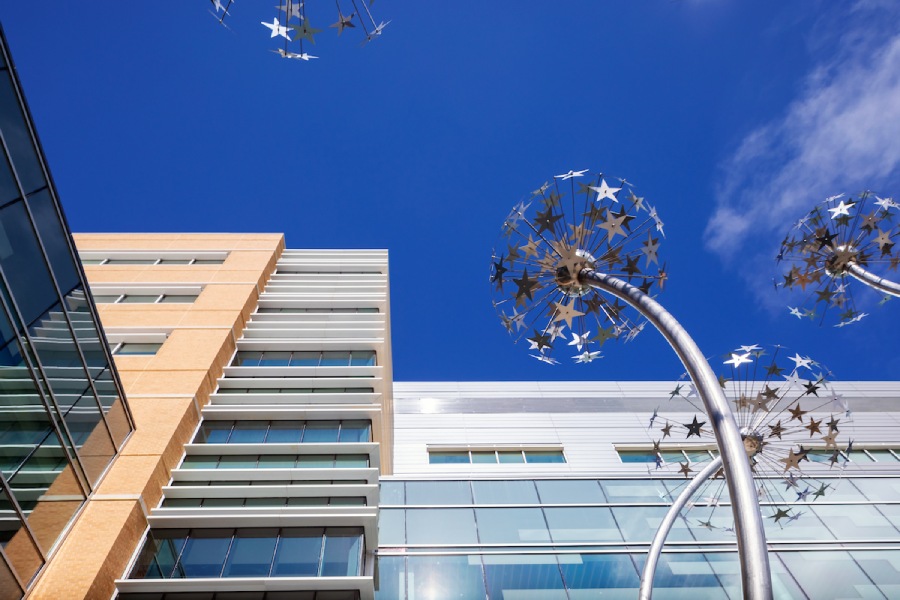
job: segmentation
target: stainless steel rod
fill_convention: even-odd
[[[852,276],[863,283],[877,290],[889,295],[896,297],[900,297],[900,285],[890,280],[877,276],[854,262],[850,262],[846,267],[846,271]]]
[[[677,518],[687,503],[702,485],[722,467],[722,456],[718,456],[695,476],[676,499],[661,523],[652,541],[642,573],[640,583],[639,600],[651,600],[653,582],[660,555],[668,535]]]
[[[639,311],[665,338],[675,351],[690,376],[705,407],[722,459],[733,510],[741,571],[743,595],[745,599],[764,600],[772,598],[772,588],[765,534],[754,481],[740,431],[717,379],[697,345],[673,316],[647,294],[624,280],[585,268],[579,275],[579,281],[623,300]]]

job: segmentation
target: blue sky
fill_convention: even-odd
[[[370,247],[390,249],[394,364],[396,380],[676,379],[682,369],[661,337],[648,329],[630,343],[605,346],[605,358],[587,365],[546,366],[529,357],[525,344],[512,345],[490,305],[489,258],[508,210],[552,175],[585,168],[627,178],[658,210],[667,227],[659,257],[668,264],[669,282],[659,299],[688,329],[706,354],[716,356],[744,344],[781,344],[828,365],[837,380],[898,378],[900,367],[900,300],[874,310],[863,322],[840,329],[796,321],[771,286],[779,243],[793,222],[826,196],[865,188],[900,197],[900,7],[891,2],[733,2],[702,0],[643,2],[375,2],[375,18],[391,21],[381,38],[361,48],[359,30],[336,36],[334,3],[308,0],[308,18],[323,32],[304,50],[321,58],[306,62],[280,59],[261,21],[272,22],[275,2],[240,0],[233,5],[229,31],[217,25],[203,0],[147,4],[99,1],[84,3],[4,3],[0,16],[73,231],[284,231],[289,247]]]

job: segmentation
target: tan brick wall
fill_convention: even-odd
[[[173,266],[85,266],[89,283],[192,283],[206,286],[193,304],[137,304],[99,305],[102,325],[110,332],[126,327],[161,328],[171,332],[156,356],[118,356],[115,360],[137,428],[39,577],[29,599],[109,599],[114,591],[114,580],[121,577],[147,525],[145,510],[157,505],[172,468],[177,465],[199,419],[198,408],[204,405],[235,349],[235,345],[284,247],[283,236],[271,234],[75,234],[77,248],[83,251],[230,251],[223,265]]]

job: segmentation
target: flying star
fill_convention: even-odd
[[[875,204],[887,212],[888,212],[890,208],[897,208],[898,204],[893,201],[892,198],[881,198],[875,195],[876,199]]]
[[[663,438],[667,437],[671,435],[671,431],[672,425],[668,421],[665,426],[661,429],[662,434],[663,432]]]
[[[849,209],[853,207],[855,204],[854,202],[846,203],[842,200],[836,207],[827,209],[831,214],[831,218],[835,219],[842,215],[850,216]]]
[[[572,319],[576,318],[580,316],[584,316],[585,313],[579,311],[574,308],[574,298],[573,301],[567,306],[560,302],[553,302],[553,304],[556,308],[554,312],[555,316],[553,322],[564,320],[569,328],[572,329]]]
[[[541,354],[536,355],[532,354],[531,356],[542,362],[552,365],[560,364],[559,361],[549,356]]]
[[[658,257],[657,255],[659,247],[659,238],[653,238],[651,234],[648,233],[648,237],[647,241],[643,242],[643,248],[640,249],[645,255],[646,260],[645,267],[649,266],[651,263],[658,264]]]
[[[698,520],[698,525],[707,529],[710,530],[716,529],[716,527],[712,525],[711,520],[711,519],[707,521]]]
[[[618,337],[618,333],[616,331],[612,326],[607,328],[601,328],[598,332],[596,336],[591,341],[598,341],[602,347],[605,342],[610,339],[615,339]]]
[[[590,334],[590,330],[581,335],[573,331],[571,332],[573,339],[567,344],[570,346],[575,345],[580,352],[584,346],[587,345]]]
[[[795,362],[795,370],[803,367],[809,368],[812,363],[811,359],[807,357],[802,357],[796,352],[794,357],[789,357],[789,359]]]
[[[825,448],[830,449],[837,450],[836,438],[839,432],[832,430],[826,435],[821,438],[825,443]]]
[[[650,418],[648,429],[652,427],[655,420],[658,416],[658,407],[657,407]],[[658,442],[655,442],[655,448],[658,452]]]
[[[612,200],[614,202],[618,202],[615,194],[621,190],[621,188],[614,188],[610,187],[606,184],[605,180],[601,178],[600,186],[592,186],[592,189],[597,193],[597,197],[594,202],[598,202],[605,198]]]
[[[828,426],[830,432],[839,433],[838,425],[841,419],[835,419],[832,415],[830,419],[826,425]]]
[[[490,277],[490,281],[493,283],[497,283],[497,288],[501,290],[503,283],[503,274],[509,270],[503,266],[504,258],[501,254],[499,261],[493,263],[493,272]]]
[[[547,181],[539,188],[531,192],[532,196],[532,197],[541,196],[543,195],[546,190],[550,187],[549,181]]]
[[[675,388],[671,393],[670,391],[670,400],[674,398],[676,396],[680,396],[681,394],[681,390],[683,386],[682,384],[677,384]]]
[[[287,13],[286,20],[290,20],[292,18],[296,18],[302,21],[303,17],[300,11],[303,7],[303,2],[296,1],[294,2],[289,1],[286,5],[282,4],[276,6],[279,10]]]
[[[321,33],[322,29],[317,29],[311,26],[308,19],[306,19],[299,25],[292,25],[291,29],[295,30],[297,35],[293,38],[293,41],[304,39],[310,40],[310,43],[315,44],[314,34]]]
[[[795,454],[791,448],[787,457],[778,460],[786,465],[783,472],[788,472],[789,469],[794,468],[800,470],[799,463],[804,457],[804,454]]]
[[[534,329],[535,334],[532,338],[527,338],[530,344],[529,350],[537,350],[542,353],[543,348],[552,348],[548,334],[539,332],[537,329]]]
[[[696,415],[693,418],[692,423],[688,424],[683,424],[688,430],[686,438],[690,438],[692,435],[701,436],[701,429],[705,422],[698,422]]]
[[[826,491],[832,484],[820,484],[820,488],[813,493],[813,502],[819,497],[823,497]]]
[[[810,431],[810,438],[816,433],[821,433],[820,429],[820,425],[822,420],[817,421],[810,417],[809,422],[804,427]]]
[[[776,508],[776,514],[769,516],[777,523],[780,519],[789,517],[788,511],[789,509],[786,510],[781,508]]]
[[[787,491],[791,488],[798,488],[798,481],[793,473],[789,473],[787,477],[785,477],[783,482],[785,485],[785,491]]]
[[[525,317],[525,313],[517,313],[516,308],[514,307],[511,315],[508,316],[510,323],[515,324],[518,330],[525,328],[525,324],[524,321]]]
[[[377,37],[381,36],[383,31],[386,27],[391,21],[386,22],[382,21],[379,25],[375,26],[371,32],[367,36],[363,43],[364,44],[375,39]]]
[[[214,7],[216,13],[217,15],[220,10],[221,11],[225,14],[223,16],[228,14],[227,9],[221,4],[221,0],[210,0]]]
[[[567,173],[561,175],[557,175],[553,176],[557,179],[564,180],[570,179],[576,177],[580,177],[587,173],[589,169],[578,171],[571,170]]]
[[[790,412],[792,416],[790,421],[799,420],[802,424],[803,420],[803,415],[807,414],[808,411],[804,411],[800,408],[799,401],[793,408],[789,408],[787,412]]]
[[[787,520],[788,523],[795,521],[803,514],[802,510],[801,512],[797,512],[790,516]]]
[[[550,343],[554,342],[558,337],[564,337],[564,333],[565,325],[558,323],[554,323],[547,328],[546,332],[550,337]]]
[[[688,478],[691,472],[690,464],[688,463],[678,463],[680,464],[680,468],[679,473],[685,475],[685,478]]]
[[[633,203],[631,204],[637,213],[641,210],[648,210],[643,206],[645,198],[641,197],[637,197],[633,192],[629,190],[629,195],[628,200]]]
[[[272,51],[280,55],[281,57],[289,59],[294,59],[308,61],[308,60],[318,58],[317,56],[314,56],[307,53],[297,53],[284,50],[280,48]]]
[[[534,289],[540,287],[540,283],[535,279],[530,279],[527,272],[527,267],[523,271],[523,276],[519,279],[512,279],[518,288],[515,294],[518,303],[524,296],[533,301],[532,293]]]
[[[339,10],[339,21],[338,21],[328,26],[331,28],[338,28],[338,35],[340,36],[345,28],[355,28],[355,26],[352,22],[352,18],[356,15],[352,13],[348,16],[344,16]]]
[[[290,41],[291,39],[288,33],[288,27],[282,26],[279,22],[277,18],[273,18],[273,23],[259,22],[264,26],[270,29],[271,33],[271,38],[281,36]]]
[[[780,441],[782,438],[782,434],[785,432],[782,425],[780,420],[774,425],[766,425],[771,429],[770,433],[768,437],[777,437]]]
[[[749,352],[743,355],[731,353],[731,359],[723,362],[723,364],[730,364],[738,368],[741,364],[754,362],[749,358],[750,354]]]
[[[607,220],[599,225],[598,227],[607,231],[608,235],[607,242],[611,242],[617,233],[623,237],[628,237],[622,227],[623,223],[627,220],[627,215],[615,216],[610,210],[607,215]]]
[[[797,371],[793,371],[788,375],[781,375],[785,380],[786,389],[789,389],[793,387],[798,387],[802,385],[799,377],[796,372]]]
[[[572,357],[576,360],[576,363],[582,364],[591,362],[596,359],[603,357],[601,351],[597,351],[591,352],[586,350],[581,354]]]

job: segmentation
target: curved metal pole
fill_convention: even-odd
[[[717,378],[694,341],[677,321],[656,301],[636,287],[618,278],[589,269],[579,272],[578,281],[608,293],[626,302],[635,308],[664,336],[676,353],[690,376],[707,411],[722,459],[733,510],[741,570],[743,595],[747,599],[760,600],[772,598],[772,588],[765,534],[756,490],[749,462],[738,427]]]
[[[651,600],[653,582],[660,555],[668,535],[680,513],[689,500],[706,481],[722,467],[722,456],[718,456],[695,476],[673,503],[660,525],[652,541],[641,577],[639,595],[639,600]]]
[[[879,291],[895,297],[900,297],[900,285],[892,281],[880,277],[870,272],[854,262],[850,262],[846,268],[846,272],[863,283]]]

